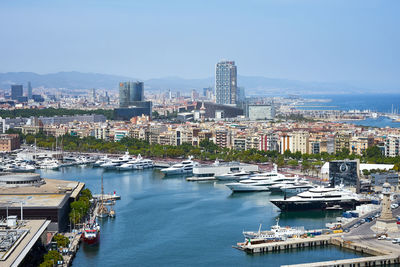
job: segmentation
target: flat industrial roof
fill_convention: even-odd
[[[84,184],[84,183],[73,181],[50,179],[45,178],[45,184],[38,186],[29,186],[1,187],[0,185],[0,195],[24,194],[30,194],[28,195],[39,194],[57,194],[69,192],[72,193],[76,189],[78,189],[80,184]]]
[[[0,263],[1,266],[18,266],[23,260],[29,252],[30,250],[43,233],[47,228],[51,221],[45,220],[28,220],[23,222],[25,222],[25,226],[18,228],[21,229],[25,229],[29,230],[27,234],[18,242],[18,240],[10,250],[11,252],[5,260],[1,260]]]
[[[5,206],[12,207],[20,207],[23,202],[23,208],[32,207],[46,208],[49,207],[58,207],[63,201],[65,197],[70,197],[65,194],[43,194],[27,195],[17,194],[19,195],[12,194],[7,195],[0,195],[0,207],[4,208]]]
[[[57,207],[61,205],[65,199],[70,197],[75,198],[83,188],[85,184],[80,182],[50,179],[45,179],[45,184],[38,186],[5,187],[0,187],[0,208],[4,209],[6,206],[11,207],[20,207],[22,201],[24,208],[36,207],[40,208],[49,207]]]

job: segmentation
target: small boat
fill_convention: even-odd
[[[109,215],[111,218],[115,218],[116,215],[115,210],[111,209],[110,210]]]
[[[306,232],[305,231],[304,227],[281,227],[279,224],[279,219],[277,219],[277,221],[276,225],[272,226],[270,230],[262,231],[261,228],[261,224],[257,232],[245,231],[243,233],[245,239],[254,239],[275,240],[273,241],[281,240],[285,240],[292,237],[296,236],[300,236],[304,234]]]

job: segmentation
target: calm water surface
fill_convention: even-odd
[[[231,247],[237,243],[243,241],[242,230],[257,230],[260,223],[268,227],[276,222],[276,218],[280,218],[280,225],[303,226],[309,229],[320,228],[327,222],[333,221],[338,213],[312,212],[301,212],[280,214],[279,210],[269,202],[269,198],[282,196],[278,195],[271,196],[269,192],[249,194],[234,194],[222,184],[213,182],[186,182],[183,177],[166,178],[157,170],[147,170],[128,172],[104,172],[104,187],[107,194],[115,190],[123,198],[115,205],[116,219],[107,219],[101,222],[101,244],[92,247],[82,246],[73,262],[73,266],[234,266],[278,266],[282,264],[289,264],[358,257],[351,251],[330,247],[298,250],[273,254],[248,255]],[[48,178],[83,181],[93,192],[100,192],[102,168],[68,167],[58,171],[41,170],[42,176]]]

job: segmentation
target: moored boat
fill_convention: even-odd
[[[99,242],[100,238],[100,227],[94,219],[91,220],[85,224],[81,237],[84,243],[85,242],[87,244],[96,244]]]

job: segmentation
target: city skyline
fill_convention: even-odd
[[[134,3],[123,1],[112,3],[105,1],[81,3],[74,1],[54,3],[43,0],[34,3],[9,1],[0,3],[0,21],[7,26],[13,20],[13,27],[3,27],[0,32],[8,42],[0,43],[0,53],[3,62],[0,72],[29,71],[40,73],[52,73],[60,71],[73,71],[116,74],[143,79],[158,77],[178,76],[186,78],[212,77],[214,63],[224,58],[235,60],[241,67],[241,74],[305,81],[347,82],[366,87],[398,87],[397,71],[399,67],[399,53],[397,49],[400,41],[396,31],[399,21],[395,11],[400,3],[393,1],[382,3],[374,1],[337,1],[329,3],[314,1],[253,1],[249,3],[231,2],[193,2],[187,3],[182,1]],[[221,31],[214,25],[221,25],[229,18],[231,25]],[[18,21],[14,20],[16,14],[22,14]],[[138,16],[132,17],[133,9]]]

